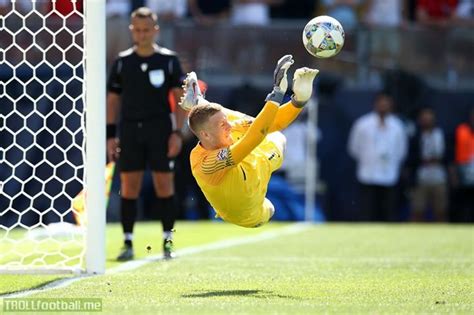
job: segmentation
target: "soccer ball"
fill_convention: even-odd
[[[309,21],[304,28],[302,36],[304,46],[310,54],[318,58],[329,58],[334,56],[339,53],[343,46],[345,37],[345,34],[341,24],[335,19],[329,16],[318,16]]]

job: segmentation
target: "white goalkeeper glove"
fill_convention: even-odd
[[[297,107],[303,107],[310,98],[312,94],[313,86],[313,81],[319,72],[319,70],[305,67],[304,68],[300,68],[295,71],[293,79],[293,90],[294,94],[292,96],[292,103]]]
[[[187,111],[189,111],[195,106],[204,102],[207,102],[204,97],[200,89],[198,80],[195,72],[191,72],[187,74],[185,79],[184,79],[182,87],[184,92],[182,97],[178,104],[182,108]]]
[[[277,65],[274,71],[274,84],[272,92],[267,96],[266,101],[273,101],[279,104],[282,102],[285,93],[288,87],[287,72],[289,68],[294,62],[292,55],[285,55],[278,60]]]

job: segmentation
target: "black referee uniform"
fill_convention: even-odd
[[[132,48],[120,53],[114,64],[110,73],[107,88],[109,92],[118,93],[121,97],[121,110],[120,114],[121,122],[119,131],[120,145],[119,167],[121,172],[144,170],[148,165],[152,171],[168,172],[174,170],[174,160],[167,157],[168,145],[168,140],[173,128],[169,98],[171,88],[181,88],[183,73],[177,55],[173,51],[157,46],[153,55],[145,57],[139,56]]]

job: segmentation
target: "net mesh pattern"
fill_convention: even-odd
[[[78,213],[72,208],[72,200],[84,187],[84,170],[85,135],[84,120],[85,111],[84,92],[84,19],[81,2],[73,0],[58,1],[12,0],[3,5],[0,20],[0,202],[0,269],[49,268],[79,268],[83,263],[85,234],[84,228],[77,225],[74,218]]]

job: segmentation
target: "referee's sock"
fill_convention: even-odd
[[[157,205],[156,210],[161,212],[162,223],[164,236],[165,239],[172,239],[172,231],[174,227],[175,219],[176,221],[177,206],[174,194],[172,196],[164,198],[157,198]]]
[[[136,219],[137,211],[137,199],[128,199],[121,197],[121,220],[124,236],[124,242],[127,247],[132,247],[133,232],[134,224]]]

